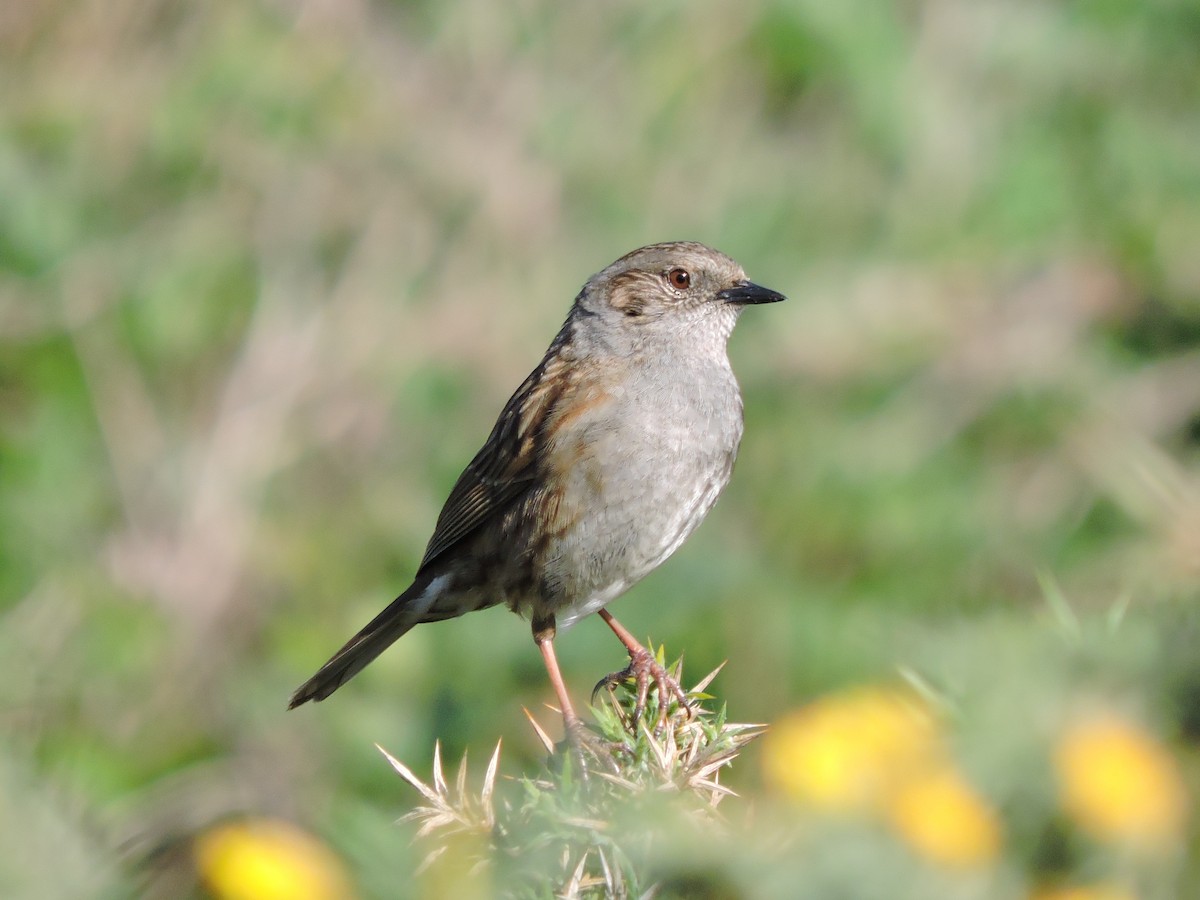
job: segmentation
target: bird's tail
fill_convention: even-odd
[[[292,709],[309,701],[324,700],[354,676],[415,625],[425,621],[430,607],[437,598],[439,580],[419,579],[352,638],[306,682],[295,690],[287,708]]]

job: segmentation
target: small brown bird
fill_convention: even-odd
[[[292,695],[289,708],[330,695],[412,627],[500,604],[529,617],[570,735],[581,727],[559,670],[552,643],[557,629],[597,611],[629,651],[630,666],[605,680],[636,676],[639,715],[652,677],[658,686],[660,708],[665,710],[668,691],[686,706],[684,692],[647,650],[604,609],[607,605],[667,559],[702,521],[729,480],[743,430],[742,399],[726,353],[726,343],[744,306],[784,300],[783,295],[748,281],[741,266],[725,255],[699,243],[679,242],[647,246],[623,256],[587,281],[546,355],[507,403],[484,445],[453,486],[411,586],[358,633]]]

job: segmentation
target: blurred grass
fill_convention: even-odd
[[[501,610],[416,630],[328,704],[285,716],[288,690],[407,583],[447,491],[511,390],[540,356],[583,279],[623,252],[650,241],[689,237],[721,247],[792,302],[745,317],[730,349],[747,397],[747,434],[733,485],[708,523],[673,560],[617,605],[629,627],[685,649],[692,672],[731,659],[721,681],[737,719],[772,721],[819,693],[913,669],[971,713],[966,765],[997,768],[992,787],[1025,778],[1022,751],[989,752],[1014,725],[1063,716],[1083,699],[1131,710],[1195,765],[1200,679],[1195,659],[1200,541],[1200,65],[1200,8],[1188,0],[943,4],[776,2],[745,9],[710,3],[585,5],[517,4],[46,2],[0,11],[0,807],[26,811],[0,825],[0,892],[8,896],[187,895],[190,837],[229,816],[265,814],[304,823],[343,854],[364,896],[393,896],[412,856],[391,824],[405,801],[371,747],[377,741],[414,765],[439,737],[451,756],[505,739],[510,763],[537,756],[518,711],[550,697],[527,627]],[[617,646],[592,622],[563,635],[559,652],[576,694],[621,661]],[[1076,652],[1049,610],[1039,575],[1048,576],[1085,623],[1129,604],[1114,636]],[[1161,896],[1184,896],[1200,877],[1193,853]]]

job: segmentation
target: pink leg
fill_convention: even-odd
[[[659,715],[659,728],[665,723],[667,712],[666,694],[671,692],[690,717],[693,711],[681,686],[644,646],[606,610],[602,609],[598,613],[626,648],[630,657],[630,664],[626,669],[608,676],[595,686],[593,696],[601,687],[614,685],[632,675],[636,680],[636,699],[633,718],[634,723],[640,720],[645,708],[650,679],[653,679],[658,689]]]
[[[541,651],[551,684],[556,694],[564,720],[564,726],[569,738],[572,731],[582,726],[570,700],[556,657],[553,644],[554,634],[552,630],[549,635],[535,635],[535,640]]]

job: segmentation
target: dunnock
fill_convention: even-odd
[[[726,353],[726,343],[744,306],[783,300],[783,295],[748,281],[741,266],[723,254],[696,242],[652,244],[623,256],[587,281],[544,358],[508,401],[485,444],[453,486],[411,586],[358,633],[293,694],[288,708],[327,697],[412,627],[502,603],[531,619],[533,636],[542,653],[570,735],[580,727],[559,670],[552,643],[557,629],[597,611],[627,648],[631,665],[605,681],[636,676],[640,715],[651,676],[658,686],[660,710],[665,710],[668,690],[686,707],[684,692],[647,650],[604,607],[667,559],[702,521],[729,480],[743,430],[742,399]]]

